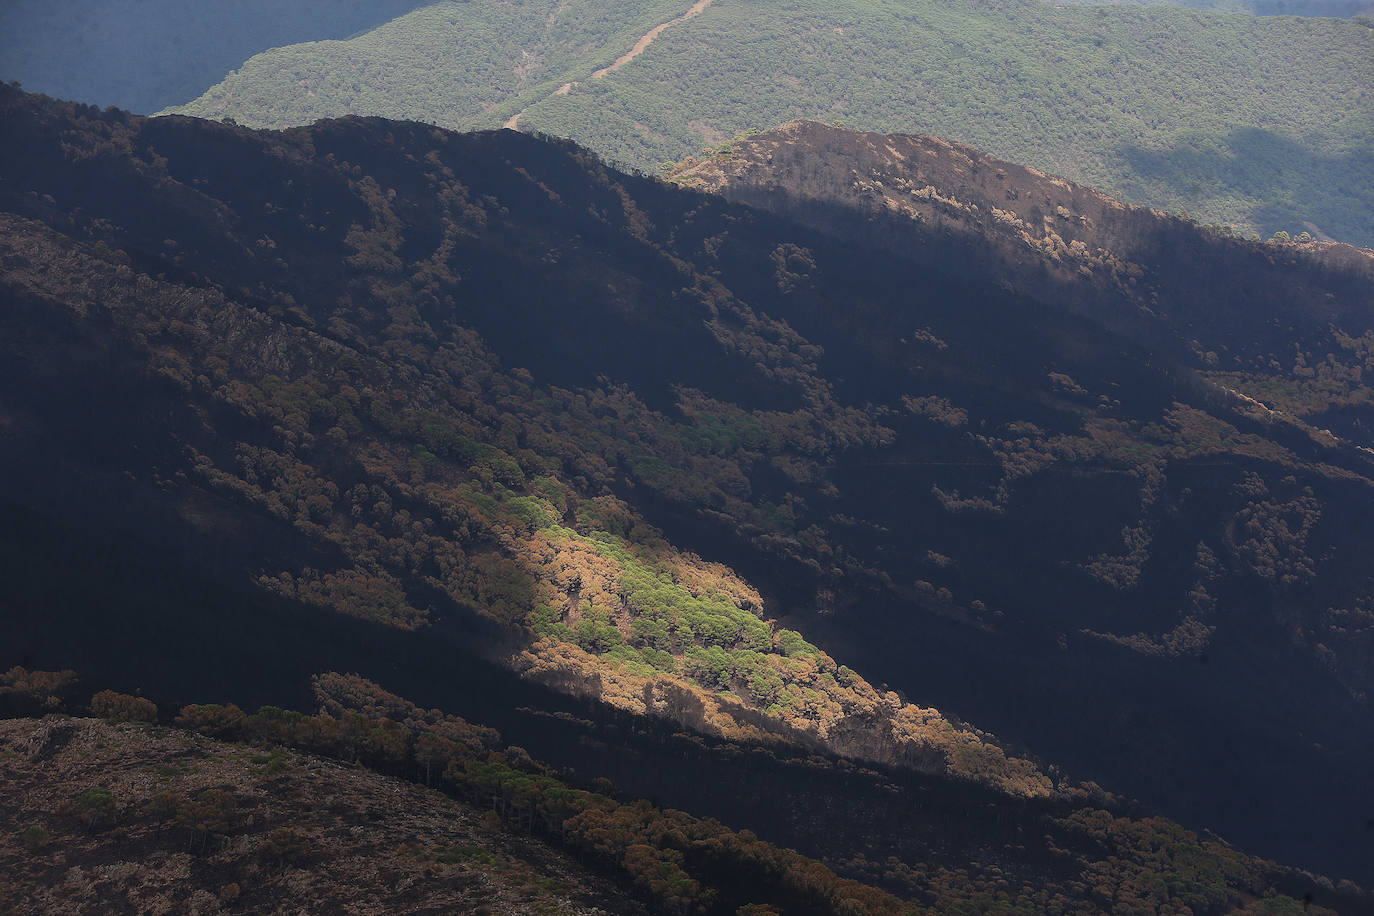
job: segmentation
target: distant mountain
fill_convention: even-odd
[[[230,3],[200,3],[193,0],[85,0],[8,0],[0,6],[0,80],[19,81],[29,90],[103,106],[114,105],[139,113],[149,113],[196,98],[251,56],[277,46],[313,40],[349,38],[424,5],[424,0],[240,0]]]
[[[480,1],[435,3],[347,41],[317,41],[273,50],[249,60],[198,99],[166,110],[218,119],[231,117],[250,126],[282,127],[351,114],[385,114],[390,117],[433,122],[446,127],[498,127],[520,112],[519,100],[555,95],[566,80],[593,74],[593,68],[631,51],[641,36],[683,12],[681,0],[638,0],[630,5],[607,0],[499,3]]]
[[[507,125],[574,139],[612,160],[650,172],[747,132],[804,117],[863,129],[928,133],[975,145],[999,156],[1092,185],[1129,201],[1268,236],[1279,230],[1374,245],[1374,116],[1364,94],[1374,82],[1374,32],[1365,20],[1259,18],[1154,6],[1058,7],[1037,2],[919,1],[893,6],[862,0],[782,4],[661,2],[609,5],[604,0],[480,2],[428,6],[350,41],[290,46],[259,55],[178,112],[274,128],[352,114],[414,119],[463,130]],[[658,25],[666,25],[630,64],[603,72]]]
[[[1279,892],[1355,907],[1362,893],[1248,858],[1199,832],[1212,829],[1247,851],[1366,881],[1374,738],[1368,713],[1374,584],[1367,569],[1374,477],[1366,371],[1374,295],[1371,253],[1327,242],[1252,244],[940,141],[794,125],[716,154],[676,176],[717,194],[616,172],[576,146],[505,131],[461,136],[421,124],[349,119],[276,134],[186,118],[144,119],[2,89],[0,106],[11,139],[0,151],[0,668],[76,669],[91,683],[173,701],[308,708],[312,675],[353,671],[420,705],[493,727],[536,758],[760,837],[937,911],[986,911],[996,899],[1030,912],[1089,912],[1137,905],[1225,913]],[[687,851],[665,829],[638,863]],[[314,727],[287,716],[281,738],[308,741]]]

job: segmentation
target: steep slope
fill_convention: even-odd
[[[3,155],[3,492],[7,535],[5,645],[27,667],[74,667],[151,691],[278,703],[319,670],[358,670],[416,699],[510,730],[506,716],[556,765],[619,764],[644,793],[697,791],[655,737],[633,740],[644,766],[530,726],[521,706],[577,716],[580,707],[532,684],[593,698],[597,716],[645,714],[776,753],[811,750],[988,785],[997,799],[1062,797],[1087,778],[1263,853],[1358,877],[1370,795],[1368,532],[1357,525],[1370,500],[1363,365],[1371,287],[1365,254],[1345,247],[1255,246],[1018,172],[1027,196],[1044,181],[1121,221],[1089,238],[1109,249],[1072,269],[1024,210],[1016,233],[963,234],[968,206],[946,188],[949,221],[928,231],[901,212],[883,217],[793,191],[787,217],[609,170],[579,149],[506,132],[461,137],[418,124],[349,120],[276,135],[177,118],[145,119],[45,101],[5,89],[2,110],[16,137]],[[873,137],[793,137],[808,170],[822,176],[832,143],[853,158]],[[940,170],[967,170],[971,153],[945,148]],[[1272,389],[1299,422],[1255,406]],[[482,652],[524,673],[523,683],[480,659]],[[1069,772],[1010,753],[1008,740]]]
[[[876,0],[766,4],[722,0],[664,31],[633,63],[603,78],[591,78],[629,47],[585,29],[586,43],[569,44],[574,26],[600,13],[549,0],[513,4],[442,4],[411,14],[350,42],[282,48],[254,59],[179,112],[275,128],[349,114],[412,118],[458,129],[498,127],[518,112],[520,128],[574,139],[612,160],[650,171],[742,133],[798,118],[837,119],[862,129],[929,132],[1116,193],[1125,199],[1262,234],[1309,232],[1359,244],[1374,244],[1373,128],[1366,88],[1374,82],[1374,33],[1364,21],[1249,17],[1161,7],[1057,7],[1036,2],[887,3]],[[637,35],[689,10],[682,1],[669,11],[660,3]],[[512,52],[524,47],[543,68],[527,79],[531,60]],[[544,53],[549,45],[570,46],[570,57]],[[1302,79],[1289,78],[1297,60],[1303,61]],[[632,18],[639,19],[650,7],[637,3]]]
[[[482,810],[379,773],[304,754],[222,743],[179,730],[78,718],[61,720],[0,720],[0,786],[9,802],[0,813],[0,909],[17,913],[200,912],[410,912],[631,914],[647,912],[631,895],[539,843],[484,825]]]
[[[0,905],[97,912],[123,905],[213,912],[298,906],[366,912],[413,911],[615,913],[853,915],[989,912],[1088,913],[1102,911],[1274,913],[1292,911],[1306,888],[1304,912],[1326,914],[1370,903],[1368,895],[1250,858],[1157,818],[1136,820],[1082,803],[1020,807],[934,792],[905,818],[903,857],[871,862],[858,853],[841,865],[913,897],[907,902],[742,831],[648,803],[621,799],[605,778],[581,789],[495,732],[435,710],[424,710],[362,679],[329,673],[312,679],[320,712],[310,716],[269,706],[249,716],[233,705],[198,704],[181,707],[173,729],[154,725],[160,711],[147,699],[101,690],[89,704],[106,722],[59,717],[0,722],[0,781],[22,803],[4,812],[0,856],[7,866]],[[47,704],[74,691],[70,673],[14,670],[0,677],[0,708],[43,698]],[[856,811],[835,825],[848,835],[877,795],[891,798],[911,789],[866,771],[844,773]],[[825,776],[813,762],[812,785]],[[868,824],[868,851],[878,836]]]
[[[112,105],[145,114],[194,99],[247,59],[272,47],[312,40],[345,39],[423,6],[425,0],[271,0],[238,0],[233,5],[192,3],[180,0],[66,0],[58,5],[40,0],[9,0],[0,7],[0,79],[22,82],[29,90],[103,106]]]
[[[863,133],[814,122],[795,122],[771,131],[738,139],[703,157],[677,164],[666,176],[672,181],[795,218],[828,235],[881,247],[904,258],[974,276],[994,274],[1002,283],[1108,326],[1131,330],[1152,345],[1193,351],[1196,368],[1256,366],[1272,369],[1276,354],[1331,322],[1356,330],[1371,315],[1363,296],[1374,277],[1374,251],[1314,240],[1249,244],[1225,229],[1202,229],[1178,216],[1130,207],[1098,191],[936,137]],[[1342,292],[1302,308],[1260,291],[1276,283],[1298,292],[1315,273]],[[1253,340],[1237,345],[1236,330],[1247,324],[1263,324]],[[1239,265],[1216,279],[1212,258]],[[1213,349],[1228,351],[1225,359],[1205,357]]]
[[[1370,441],[1364,343],[1370,336],[1374,252],[1318,243],[1251,245],[1156,212],[1138,211],[1084,188],[934,138],[859,134],[808,122],[743,140],[676,173],[675,180],[798,219],[828,237],[879,246],[907,263],[906,275],[994,276],[1014,290],[1133,338],[1155,363],[1176,362],[1170,404],[1153,427],[1131,406],[1126,426],[1110,418],[1143,393],[1139,378],[1127,381],[1114,368],[1106,385],[1086,383],[1048,347],[1037,353],[1048,384],[1041,406],[1077,410],[1082,426],[1067,436],[1050,432],[1040,419],[993,428],[983,392],[956,397],[971,352],[985,374],[1006,357],[986,345],[994,329],[963,330],[954,322],[925,325],[906,339],[919,355],[910,359],[928,393],[908,399],[907,408],[997,456],[987,471],[960,481],[923,445],[907,462],[883,461],[879,491],[929,490],[942,509],[900,552],[911,558],[926,552],[929,587],[1007,583],[988,605],[1046,626],[1063,621],[1060,650],[1071,651],[1076,638],[1116,645],[1170,673],[1152,681],[1178,684],[1175,704],[1227,688],[1198,672],[1228,661],[1220,639],[1227,613],[1243,612],[1236,639],[1256,651],[1253,610],[1266,605],[1315,664],[1342,682],[1358,705],[1367,705],[1373,669],[1367,601],[1341,589],[1367,589],[1368,572],[1346,538],[1363,530],[1364,508],[1348,514],[1330,501],[1364,505],[1367,469]],[[1119,709],[1110,729],[1134,718],[1155,765],[1217,744],[1205,737],[1184,753],[1159,736],[1189,730],[1173,711],[1167,720]],[[1299,473],[1271,491],[1251,458],[1279,470],[1315,444],[1316,480]],[[1140,502],[1086,538],[1084,500]],[[883,524],[889,544],[911,523],[910,502],[878,520],[883,504],[875,499],[864,518]],[[1262,676],[1284,671],[1281,688],[1262,691],[1271,712],[1291,700],[1295,669],[1274,657]],[[790,255],[786,282],[807,286],[821,271]],[[893,645],[890,616],[880,612],[860,632],[884,637],[867,645]],[[1136,483],[1121,490],[1109,483],[1111,467],[1127,471]],[[1153,793],[1178,799],[1181,787],[1156,784]],[[1291,760],[1274,767],[1276,777],[1299,766]],[[1098,622],[1063,611],[1076,604]],[[1025,336],[1026,349],[1042,348],[1039,336]],[[1084,487],[1084,475],[1100,477],[1096,487]],[[1216,728],[1199,722],[1194,738]]]
[[[250,239],[220,201],[189,190],[210,179],[165,174],[160,159],[128,161],[125,180],[90,190],[130,217],[152,250],[170,251],[182,275],[203,267],[239,287],[239,301],[79,255],[56,272],[47,266],[67,259],[61,239],[24,220],[9,221],[7,283],[14,292],[15,422],[30,446],[15,453],[14,493],[29,474],[49,475],[56,460],[76,479],[108,478],[127,457],[79,446],[40,418],[80,410],[82,380],[47,381],[64,370],[37,355],[58,346],[28,335],[62,333],[60,314],[119,302],[119,323],[145,361],[164,359],[138,342],[156,327],[183,339],[164,352],[194,395],[202,369],[220,367],[220,378],[180,415],[141,428],[171,451],[148,457],[153,481],[197,469],[169,510],[211,530],[220,524],[208,493],[240,500],[297,532],[271,535],[284,551],[251,571],[256,585],[278,594],[408,629],[429,623],[436,607],[472,606],[502,625],[529,625],[541,639],[517,658],[528,674],[639,712],[668,712],[698,728],[780,742],[803,738],[874,759],[983,776],[1027,794],[1045,794],[1051,781],[1024,760],[1007,760],[976,733],[880,691],[762,613],[762,598],[729,569],[679,551],[615,494],[613,460],[648,473],[659,466],[651,452],[677,445],[679,434],[631,390],[540,388],[526,370],[504,371],[492,350],[450,310],[456,300],[480,305],[466,317],[556,382],[592,382],[612,356],[561,348],[585,344],[543,304],[563,270],[538,278],[510,257],[527,257],[531,243],[490,229],[451,167],[430,161],[445,215],[410,213],[439,246],[420,273],[404,278],[402,224],[375,180],[317,176],[303,200],[291,168],[334,170],[319,136],[310,151],[277,146],[289,165],[273,195],[258,197],[268,215],[293,198],[304,206],[281,241],[301,245],[288,261],[272,234]],[[590,308],[622,309],[600,289],[612,277],[634,295],[658,295],[648,281],[684,283],[677,293],[696,302],[669,325],[634,319],[625,328],[639,355],[618,362],[638,376],[643,398],[671,397],[668,384],[714,385],[717,369],[775,374],[769,401],[794,402],[759,419],[780,454],[884,435],[861,411],[842,407],[794,347],[800,343],[629,226],[630,236],[603,238],[594,258],[566,271]],[[25,182],[69,132],[39,118],[15,155],[16,179]],[[688,486],[737,488],[744,475],[707,441]],[[95,161],[135,140],[126,121],[96,121],[85,137]],[[680,374],[656,372],[673,347],[690,338],[718,352],[714,363],[688,363]],[[622,202],[608,178],[564,193],[591,196],[586,231],[599,230],[598,205]],[[139,121],[136,130],[173,128],[165,147],[201,137],[204,124]],[[449,299],[460,285],[501,291],[515,276],[535,281],[492,300]],[[124,409],[165,401],[166,395],[131,376]],[[434,296],[435,315],[444,343],[412,323],[416,304]],[[250,303],[266,297],[304,326],[277,327]],[[332,303],[327,333],[296,303]],[[130,355],[110,348],[118,338],[86,341],[117,366]],[[223,168],[225,160],[181,155],[181,166]],[[249,190],[234,174],[218,173],[223,191]],[[326,142],[353,143],[356,134],[342,126]],[[376,206],[371,229],[352,221]],[[683,688],[704,696],[682,707]],[[575,233],[550,240],[576,246]],[[427,205],[419,193],[402,208]],[[420,334],[409,345],[390,336]],[[464,156],[453,165],[483,167]],[[534,320],[552,325],[531,335]]]

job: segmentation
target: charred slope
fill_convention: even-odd
[[[0,904],[15,912],[100,912],[147,909],[219,912],[251,908],[273,911],[304,907],[312,911],[534,913],[553,907],[568,913],[645,913],[632,896],[539,842],[493,830],[482,821],[483,810],[379,773],[282,749],[251,749],[164,727],[77,719],[0,721],[0,744],[8,757],[0,781],[11,803],[1,815],[0,857],[7,877],[0,885]]]
[[[7,866],[0,902],[29,911],[76,905],[93,911],[125,906],[278,906],[287,893],[327,909],[346,897],[364,913],[432,906],[476,912],[643,912],[633,897],[662,913],[902,916],[955,912],[1087,913],[1125,908],[1210,913],[1296,910],[1305,888],[1311,888],[1303,909],[1314,913],[1357,912],[1362,898],[1354,887],[1336,890],[1156,819],[1130,819],[1078,804],[981,799],[968,787],[889,783],[870,771],[826,772],[811,761],[813,787],[844,782],[847,814],[838,823],[851,851],[880,835],[900,840],[882,863],[854,854],[841,867],[906,891],[908,902],[718,821],[622,797],[603,778],[582,789],[493,730],[408,701],[356,676],[327,673],[311,679],[319,712],[311,715],[269,706],[251,715],[232,705],[198,704],[163,710],[145,698],[103,690],[82,705],[72,672],[13,670],[0,676],[0,711],[43,708],[104,716],[107,722],[58,716],[0,722],[1,781],[19,802],[4,812],[0,857]],[[805,818],[814,830],[836,818]],[[814,805],[819,797],[803,791],[795,800]]]
[[[1369,528],[1368,392],[1359,379],[1369,350],[1368,275],[1293,253],[1192,234],[1195,246],[1107,246],[1127,278],[1120,288],[1051,259],[1018,264],[1005,237],[943,230],[926,237],[892,217],[878,245],[855,228],[875,225],[839,198],[810,204],[796,191],[782,216],[608,170],[577,148],[510,133],[456,135],[413,124],[353,119],[277,135],[176,118],[145,120],[6,91],[0,104],[14,138],[0,155],[4,237],[3,488],[15,530],[30,523],[52,543],[138,545],[184,594],[212,586],[268,609],[313,606],[510,655],[529,678],[726,738],[807,746],[986,781],[1023,796],[1049,791],[1054,772],[1007,757],[994,740],[873,688],[865,676],[984,726],[1039,756],[1257,850],[1344,874],[1367,867],[1371,797]],[[101,656],[101,627],[59,638],[17,609],[5,618],[30,666]],[[46,550],[6,600],[31,609],[62,565]],[[449,676],[435,656],[397,647],[385,662],[416,684]],[[150,589],[111,577],[113,607],[135,622]],[[1282,253],[1242,302],[1226,299],[1227,281]],[[1166,282],[1175,263],[1211,280],[1205,297]],[[72,566],[101,574],[124,564],[72,552]],[[1248,308],[1266,324],[1232,322]]]
[[[1252,244],[1170,215],[1129,206],[1084,187],[936,138],[867,134],[801,121],[735,143],[726,152],[675,173],[673,180],[796,220],[836,243],[893,256],[845,280],[862,286],[874,269],[896,270],[919,289],[935,278],[996,278],[1008,301],[1028,303],[1019,316],[994,312],[985,301],[945,302],[937,324],[923,324],[932,312],[874,314],[850,285],[830,283],[802,251],[777,256],[778,280],[812,305],[788,316],[802,334],[818,333],[806,318],[821,311],[876,353],[902,352],[919,414],[939,428],[841,470],[856,516],[881,526],[869,549],[911,560],[918,588],[980,589],[984,603],[1007,614],[997,629],[1058,635],[1059,657],[1001,680],[1018,662],[968,669],[965,655],[946,656],[918,673],[901,647],[929,637],[924,623],[906,639],[890,638],[902,610],[874,606],[819,622],[829,644],[888,657],[876,674],[927,691],[961,680],[990,681],[963,690],[984,699],[954,706],[1005,735],[1058,734],[1064,748],[1084,745],[1088,734],[1133,733],[1149,778],[1132,791],[1219,812],[1217,804],[1166,773],[1188,773],[1193,753],[1222,769],[1253,775],[1257,759],[1275,781],[1303,768],[1296,758],[1217,741],[1216,713],[1197,713],[1224,694],[1231,709],[1263,710],[1245,729],[1254,741],[1285,716],[1299,732],[1311,721],[1289,704],[1312,683],[1334,674],[1361,708],[1370,693],[1369,617],[1342,608],[1329,589],[1367,588],[1360,566],[1331,562],[1367,529],[1366,486],[1369,444],[1363,348],[1346,335],[1368,335],[1374,293],[1374,252],[1335,244]],[[1287,498],[1245,493],[1264,467],[1292,466],[1279,453],[1236,445],[1251,434],[1353,471],[1319,470]],[[1140,432],[1162,410],[1183,450],[1162,455]],[[1045,429],[1043,410],[1076,412],[1081,432],[1066,439]],[[1352,654],[1342,665],[1323,637],[1296,633],[1320,616]],[[1110,688],[1111,703],[1065,697],[1089,684],[1136,679],[1137,688]],[[1018,365],[1045,375],[1002,386],[991,403],[986,382]],[[1284,619],[1291,638],[1282,650],[1254,630],[1260,619]],[[1101,750],[1072,759],[1077,772],[1101,772]],[[1286,521],[1259,521],[1258,506],[1288,506]],[[1222,423],[1209,446],[1195,407]],[[1246,622],[1227,639],[1221,618],[1239,610]],[[1035,683],[1013,710],[1008,683]],[[1369,848],[1368,820],[1362,830],[1353,822],[1349,840]],[[1316,515],[1292,515],[1311,488]],[[1284,568],[1279,555],[1316,557],[1325,559]],[[1305,641],[1315,653],[1303,663],[1287,653]],[[1105,443],[1120,432],[1131,459]],[[997,452],[986,464],[975,457],[977,445]],[[1024,660],[1038,653],[1024,642],[1013,651]],[[1122,657],[1098,654],[1109,644],[1128,650]],[[1347,702],[1330,696],[1317,705],[1329,710]],[[1156,700],[1140,704],[1138,689],[1156,692]],[[1051,711],[1076,708],[1072,724]],[[936,497],[893,501],[893,492]],[[1346,787],[1363,798],[1358,775]],[[1255,664],[1261,675],[1232,675]]]
[[[734,141],[726,150],[671,172],[672,180],[796,219],[838,239],[883,249],[919,267],[973,277],[994,275],[1007,287],[1091,318],[1096,323],[1141,337],[1152,347],[1174,346],[1177,352],[1216,350],[1218,358],[1199,364],[1227,368],[1292,364],[1292,345],[1309,341],[1329,326],[1362,327],[1370,320],[1369,292],[1374,281],[1374,251],[1326,242],[1257,244],[1168,213],[1128,205],[1090,188],[935,137],[857,132],[807,120]]]

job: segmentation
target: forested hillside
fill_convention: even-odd
[[[232,117],[250,126],[280,127],[350,114],[371,114],[429,122],[450,128],[497,127],[520,109],[519,99],[536,100],[555,93],[565,81],[590,77],[595,68],[630,50],[642,34],[683,11],[681,0],[645,0],[628,5],[605,0],[498,3],[482,1],[435,3],[347,41],[320,41],[274,49],[253,58],[196,101],[167,110],[215,118]]]
[[[632,64],[596,79],[591,74],[620,56],[635,39],[610,27],[602,0],[477,2],[426,7],[352,41],[284,47],[255,58],[180,112],[274,128],[348,113],[411,118],[462,129],[499,126],[520,112],[519,128],[573,138],[613,160],[649,171],[749,131],[800,118],[837,121],[862,129],[927,133],[975,145],[996,155],[1094,185],[1131,201],[1260,234],[1309,232],[1363,245],[1374,244],[1374,111],[1367,94],[1374,81],[1374,30],[1363,20],[1260,18],[1163,7],[1056,7],[1049,4],[863,0],[766,5],[720,0],[662,32]],[[617,9],[616,21],[645,29],[683,13],[690,4],[656,2]]]
[[[1054,0],[1065,5],[1081,5],[1092,6],[1125,3],[1148,6],[1155,5],[1171,5],[1200,10],[1224,12],[1240,12],[1262,15],[1350,18],[1374,14],[1374,4],[1369,0]]]
[[[0,150],[0,511],[4,666],[77,670],[98,684],[175,699],[303,708],[311,675],[352,670],[416,702],[495,728],[535,756],[763,837],[946,913],[988,891],[1027,912],[1094,910],[1148,898],[1156,910],[1224,912],[1280,887],[1187,832],[1214,830],[1244,850],[1363,880],[1374,741],[1368,718],[1371,636],[1369,394],[1370,256],[1344,245],[1246,243],[946,144],[809,128],[759,138],[707,163],[775,168],[776,212],[613,170],[576,146],[504,131],[462,136],[419,124],[354,118],[276,134],[186,118],[143,118],[32,97],[4,87],[0,107],[13,139]],[[1336,886],[1288,875],[1320,898]],[[1066,817],[1073,844],[1043,825]]]
[[[0,5],[0,80],[21,82],[27,89],[61,98],[149,113],[194,99],[250,57],[269,48],[310,40],[349,38],[424,5],[424,0],[237,0],[231,3],[204,3],[185,0],[8,0]]]

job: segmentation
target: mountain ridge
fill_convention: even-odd
[[[1267,236],[1280,229],[1370,244],[1370,193],[1365,158],[1371,127],[1362,99],[1371,35],[1363,20],[1265,19],[1161,7],[1057,7],[1039,3],[894,6],[873,0],[841,4],[802,3],[767,10],[720,2],[663,33],[633,64],[604,79],[592,78],[643,32],[683,12],[686,2],[649,12],[633,34],[593,37],[570,56],[564,35],[576,17],[598,24],[605,15],[599,4],[585,0],[583,7],[548,4],[562,16],[550,31],[542,2],[500,7],[438,5],[404,17],[348,44],[277,49],[248,63],[198,100],[170,111],[276,128],[351,114],[412,118],[456,129],[495,128],[518,114],[520,127],[577,140],[612,160],[648,171],[741,133],[800,117],[843,121],[862,128],[937,133],[1110,190],[1123,197]],[[1307,62],[1303,81],[1274,79],[1295,55]]]
[[[977,275],[984,253],[918,270],[897,254],[751,208],[611,170],[576,147],[506,132],[461,137],[418,124],[353,119],[275,135],[185,119],[141,119],[4,91],[18,140],[4,152],[6,355],[3,383],[7,514],[41,516],[60,533],[110,523],[184,548],[149,560],[215,578],[293,621],[308,610],[441,633],[475,609],[489,628],[515,633],[537,662],[605,705],[644,709],[755,741],[777,723],[817,734],[889,708],[882,729],[906,728],[954,772],[1039,795],[1044,782],[1002,751],[1014,746],[1256,846],[1347,865],[1363,829],[1366,608],[1359,533],[1345,522],[1369,500],[1360,456],[1183,383],[1199,371],[1239,372],[1319,411],[1344,413],[1343,435],[1359,441],[1370,402],[1353,362],[1364,346],[1345,329],[1304,323],[1295,356],[1241,338],[1215,368],[1185,346],[1156,354],[1029,287],[1016,291]],[[1249,305],[1256,314],[1300,314],[1293,297],[1331,294],[1341,316],[1364,282],[1303,267],[1299,252],[1287,283],[1266,283]],[[51,569],[38,561],[16,572],[7,618],[24,653],[73,652],[21,628]],[[1289,248],[1225,241],[1186,256],[1227,265]],[[1329,819],[1335,839],[1287,838],[1276,820],[1301,809]],[[932,711],[936,706],[1010,736],[1001,744]],[[1140,764],[1100,756],[1103,733],[1136,750]],[[72,639],[105,632],[71,599]],[[1235,799],[1273,790],[1276,811],[1238,811]],[[117,606],[131,614],[149,598],[116,578]],[[1287,786],[1297,767],[1321,777]]]
[[[1347,278],[1348,291],[1338,298],[1347,314],[1334,311],[1336,296],[1313,297],[1321,312],[1304,311],[1300,319],[1314,325],[1343,319],[1368,320],[1361,294],[1374,277],[1374,250],[1330,241],[1255,244],[1235,237],[1228,227],[1206,227],[1167,212],[1134,206],[1083,185],[987,155],[972,147],[930,136],[855,132],[813,121],[799,121],[737,139],[702,158],[690,157],[666,172],[670,181],[720,194],[745,204],[806,219],[808,206],[833,205],[861,210],[870,219],[895,215],[899,225],[919,224],[919,229],[901,234],[902,242],[884,238],[882,229],[869,234],[873,244],[901,245],[917,232],[926,245],[943,236],[1007,240],[999,247],[1026,250],[1004,254],[1000,269],[1009,283],[1038,284],[1037,295],[1064,297],[1073,283],[1085,277],[1101,289],[1093,294],[1128,299],[1159,298],[1164,283],[1170,300],[1182,299],[1197,278],[1195,269],[1184,280],[1171,279],[1147,261],[1158,258],[1168,236],[1177,237],[1176,247],[1196,245],[1250,256],[1246,273],[1268,278],[1304,268]],[[810,219],[810,226],[825,232],[825,220]],[[1262,286],[1268,280],[1247,276],[1246,281]],[[859,231],[851,218],[843,231]],[[1194,292],[1192,310],[1203,312]],[[1183,315],[1166,316],[1181,323]]]

